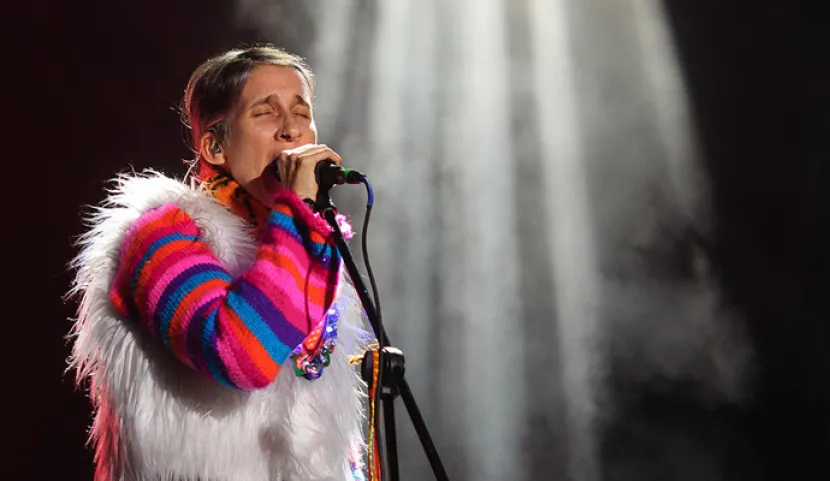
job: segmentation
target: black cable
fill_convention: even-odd
[[[382,314],[377,285],[370,262],[367,244],[367,233],[373,205],[373,192],[368,180],[364,178],[364,183],[366,186],[369,200],[367,204],[362,230],[361,248],[368,276],[372,289],[374,299],[376,314],[376,335],[379,346],[378,354],[379,358],[377,380],[378,389],[376,389],[374,402],[375,410],[374,415],[375,435],[378,439],[378,455],[381,465],[381,480],[386,480],[386,465],[385,448],[383,444],[382,429],[378,429],[382,426],[381,407],[381,400],[383,389],[383,376],[384,368],[383,357],[380,353],[385,346],[383,341]],[[373,469],[370,465],[369,469]]]

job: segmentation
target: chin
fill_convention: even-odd
[[[272,205],[275,193],[270,192],[263,189],[256,189],[249,193],[252,197],[261,203],[267,206]]]
[[[271,205],[274,197],[282,188],[281,184],[273,177],[269,177],[264,174],[262,176],[250,182],[246,189],[250,195],[260,202],[266,205]]]

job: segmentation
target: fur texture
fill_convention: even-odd
[[[362,457],[362,404],[366,388],[346,359],[365,346],[364,319],[353,289],[344,278],[336,301],[345,309],[340,321],[338,345],[330,365],[319,380],[311,381],[295,376],[289,365],[267,389],[251,392],[239,392],[224,388],[186,367],[130,321],[121,317],[109,301],[108,291],[116,270],[121,242],[129,224],[150,208],[173,201],[195,219],[215,254],[235,277],[253,263],[256,245],[245,223],[215,200],[181,182],[151,171],[141,175],[119,177],[107,201],[90,216],[91,229],[80,239],[81,251],[73,263],[78,272],[70,294],[81,296],[78,317],[71,332],[74,343],[69,367],[76,370],[78,383],[90,380],[90,398],[96,412],[89,439],[96,447],[96,481],[311,481],[316,480],[341,481],[353,479],[348,461],[350,454]]]

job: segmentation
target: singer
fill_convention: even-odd
[[[185,91],[181,112],[195,155],[186,183],[153,171],[118,177],[108,199],[89,217],[91,229],[80,239],[80,253],[72,265],[78,271],[70,293],[80,297],[78,316],[72,328],[73,352],[70,362],[79,382],[89,381],[89,397],[95,411],[90,437],[95,447],[96,481],[298,481],[363,479],[362,401],[365,387],[348,359],[366,346],[364,318],[353,289],[345,279],[328,224],[312,210],[317,190],[314,167],[322,161],[341,163],[341,156],[319,142],[313,114],[314,76],[305,60],[275,47],[261,46],[228,51],[203,63],[193,72]],[[340,216],[346,238],[352,232]]]

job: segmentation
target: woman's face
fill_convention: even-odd
[[[281,188],[280,184],[267,167],[282,151],[317,142],[317,130],[313,118],[311,92],[299,72],[291,67],[268,65],[261,65],[254,68],[236,103],[226,118],[230,134],[228,140],[221,146],[221,153],[205,156],[207,162],[222,166],[249,194],[266,205],[272,205],[274,196]]]

